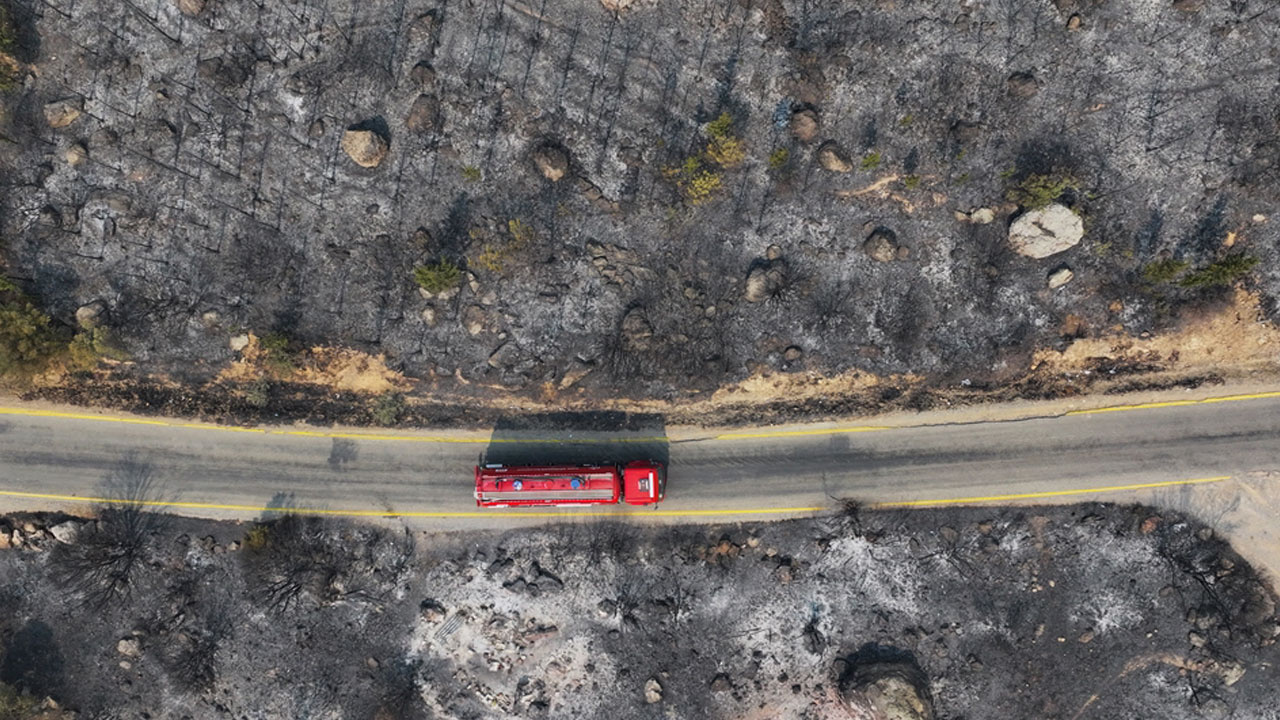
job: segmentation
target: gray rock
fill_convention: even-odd
[[[783,260],[775,260],[765,263],[758,264],[750,270],[747,277],[744,298],[747,302],[756,303],[764,301],[778,293],[784,286],[786,282],[786,266]]]
[[[405,120],[405,127],[414,133],[426,133],[434,130],[435,114],[435,104],[430,96],[423,94],[416,98],[410,108]]]
[[[647,704],[654,704],[662,700],[662,686],[656,678],[649,678],[644,685],[644,696]]]
[[[1023,99],[1031,97],[1037,93],[1039,89],[1036,79],[1030,72],[1015,72],[1008,77],[1007,82],[1007,86],[1009,94],[1014,97]]]
[[[69,520],[53,526],[48,529],[53,538],[59,542],[66,544],[73,543],[80,526],[77,522]]]
[[[877,228],[868,237],[863,245],[864,252],[875,261],[886,263],[895,260],[897,256],[896,236],[892,231],[885,228]]]
[[[1029,211],[1016,219],[1011,226],[1009,232],[1009,241],[1014,250],[1024,256],[1038,259],[1047,257],[1067,250],[1079,243],[1084,233],[1083,223],[1080,217],[1063,205],[1055,203],[1042,208]]]
[[[99,300],[80,306],[75,313],[77,325],[82,329],[90,330],[101,325],[105,319],[106,309],[105,303]]]
[[[68,165],[72,167],[77,167],[84,163],[88,158],[88,152],[85,146],[81,143],[73,143],[64,154],[64,158]]]
[[[80,117],[83,111],[83,101],[78,98],[68,98],[49,103],[44,106],[44,117],[51,128],[57,129],[66,127]]]
[[[341,147],[354,162],[362,167],[371,168],[377,167],[385,158],[389,150],[389,145],[379,134],[371,130],[350,129],[345,132],[341,141]]]
[[[653,330],[652,326],[640,308],[634,308],[626,313],[621,324],[621,331],[623,339],[628,349],[641,350],[648,350],[652,346]]]
[[[549,145],[543,145],[534,150],[531,156],[532,161],[544,177],[554,182],[563,178],[569,169],[569,160],[567,152],[561,148]]]
[[[473,337],[477,336],[484,331],[488,321],[487,315],[482,307],[475,305],[470,305],[462,312],[462,323],[468,334]]]
[[[429,87],[435,84],[437,76],[433,67],[427,61],[421,61],[414,66],[410,72],[410,79],[415,83],[422,87]]]
[[[794,362],[800,360],[803,356],[803,350],[798,346],[793,345],[785,348],[783,355],[784,360],[788,362]]]

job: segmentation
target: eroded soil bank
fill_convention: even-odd
[[[1199,523],[1166,511],[1096,504],[1040,508],[856,512],[808,520],[705,526],[660,526],[589,522],[497,533],[406,533],[403,529],[292,517],[240,524],[162,518],[121,508],[100,510],[97,522],[61,516],[13,516],[1,521],[2,681],[93,717],[147,712],[157,714],[347,718],[615,717],[620,718],[849,718],[891,704],[910,711],[902,718],[1265,718],[1280,710],[1274,691],[1280,661],[1275,596],[1225,542]]]

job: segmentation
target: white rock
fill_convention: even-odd
[[[1056,289],[1070,282],[1074,276],[1074,272],[1069,268],[1063,267],[1049,274],[1048,279],[1048,285],[1049,289]]]
[[[135,638],[126,638],[120,640],[117,644],[117,650],[119,654],[136,658],[141,655],[141,646],[139,640]]]
[[[1040,209],[1030,211],[1017,218],[1010,227],[1009,241],[1014,250],[1024,256],[1038,259],[1050,256],[1067,250],[1079,243],[1083,236],[1084,231],[1082,219],[1065,206],[1055,203]]]
[[[248,334],[239,334],[231,337],[229,343],[230,349],[237,352],[244,350],[248,345],[250,340]]]
[[[78,523],[71,521],[66,521],[48,528],[51,535],[59,542],[66,544],[74,542],[75,537],[79,529]]]
[[[655,678],[651,678],[646,681],[644,688],[645,700],[647,704],[653,704],[662,701],[662,686]]]
[[[979,224],[988,224],[994,221],[995,215],[992,209],[983,207],[976,209],[969,215],[969,219],[974,223]]]

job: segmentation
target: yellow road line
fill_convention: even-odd
[[[1231,479],[1233,476],[1216,476],[1216,477],[1169,481],[1113,486],[1013,494],[956,498],[873,503],[871,508],[891,508],[943,506],[1011,501],[1015,500],[1039,499],[1136,490],[1222,482]]]
[[[572,444],[657,443],[670,442],[666,436],[607,438],[497,438],[479,435],[401,435],[371,432],[348,432],[277,429],[183,422],[18,408],[0,407],[0,415],[54,418],[232,432],[251,433],[266,435],[451,444]],[[1280,390],[1191,400],[1178,400],[1067,411],[1065,415],[1072,416],[1232,402],[1280,397]],[[722,441],[831,435],[880,431],[913,427],[912,426],[863,426],[716,434],[713,439]]]
[[[255,513],[283,513],[353,517],[422,518],[475,518],[498,517],[568,518],[579,517],[679,517],[805,513],[824,511],[826,507],[787,507],[775,508],[668,511],[659,510],[611,511],[561,511],[557,512],[539,511],[442,511],[340,510],[316,508],[273,507],[246,505],[156,500],[141,500],[13,491],[0,491],[0,496],[77,503],[129,505],[160,508],[214,510]]]
[[[250,505],[154,500],[142,500],[14,491],[0,491],[0,496],[28,499],[37,499],[80,504],[118,504],[170,509],[213,510],[260,514],[273,513],[351,517],[410,518],[548,518],[611,517],[697,517],[798,514],[816,513],[834,509],[828,506],[696,510],[560,511],[431,511],[341,510],[320,508],[272,507]],[[868,507],[872,509],[915,508],[985,503],[1073,496],[1212,483],[1230,480],[1233,476],[1216,477],[1040,492],[923,500],[871,503]]]
[[[1064,413],[1068,415],[1081,415],[1173,407],[1230,402],[1280,397],[1280,391],[1235,395],[1193,400],[1182,400],[1115,406],[1099,408],[1075,410]]]

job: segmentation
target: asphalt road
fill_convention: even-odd
[[[0,409],[0,510],[87,506],[91,498],[112,496],[106,479],[127,460],[150,469],[154,479],[152,498],[165,501],[174,511],[198,516],[251,518],[278,506],[353,515],[388,514],[424,524],[467,526],[508,525],[522,516],[542,522],[550,515],[585,515],[584,510],[488,511],[476,508],[471,495],[472,467],[483,453],[490,462],[527,462],[654,458],[670,463],[667,500],[657,509],[608,506],[588,512],[626,513],[653,518],[738,518],[806,513],[836,506],[845,497],[865,503],[919,503],[986,500],[1087,496],[1106,488],[1200,481],[1280,468],[1280,397],[1271,394],[1221,401],[1009,421],[885,428],[827,427],[711,434],[684,430],[668,435],[657,419],[615,432],[566,428],[564,416],[555,417],[555,427],[497,428],[486,434],[377,433],[329,431],[295,427],[237,430],[181,422],[95,417],[82,411],[50,412],[18,407]],[[600,418],[582,417],[576,424],[599,426]]]

